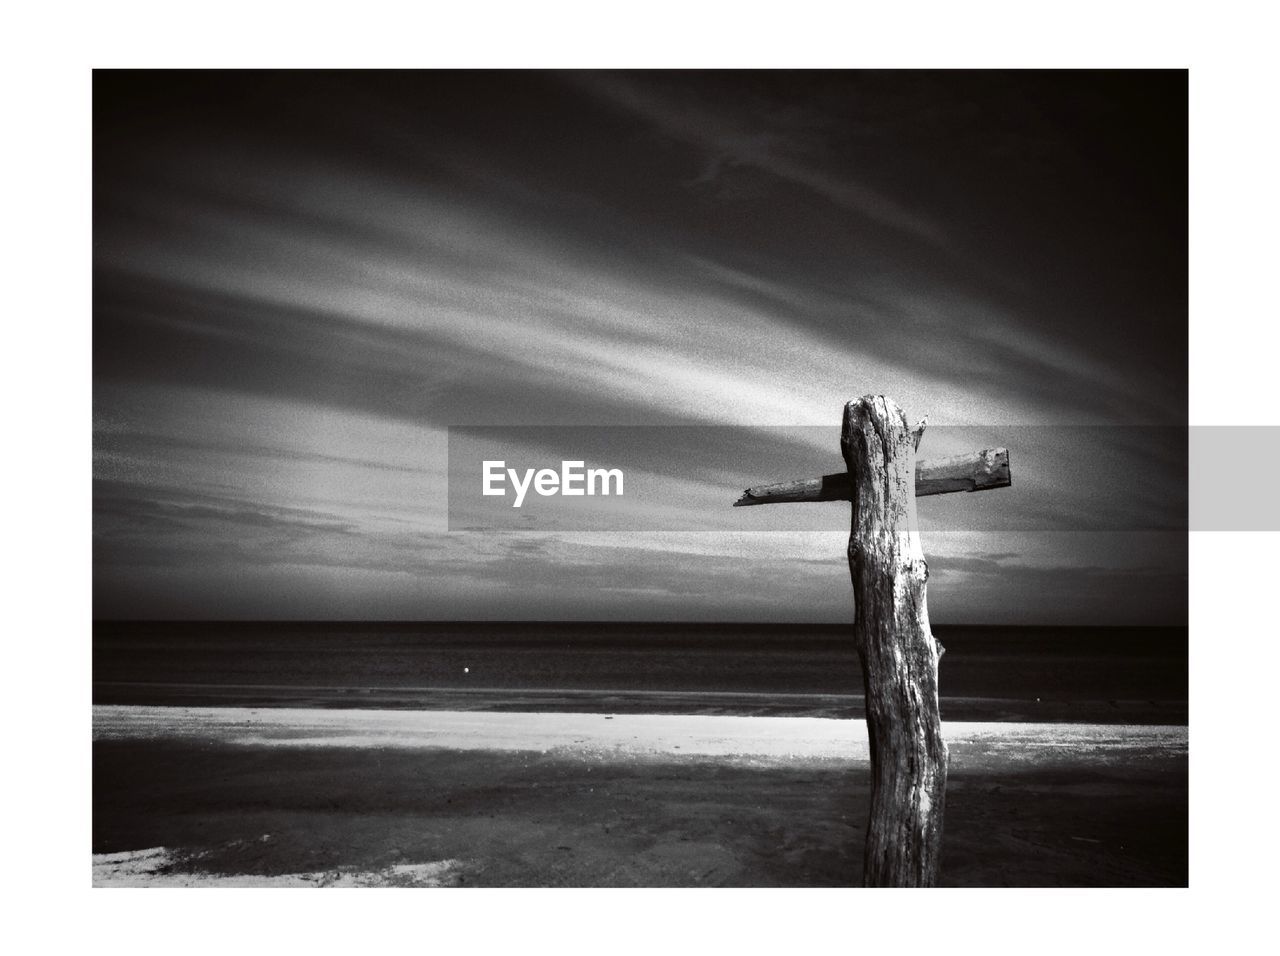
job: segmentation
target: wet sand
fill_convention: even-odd
[[[863,694],[796,693],[692,690],[644,690],[605,688],[529,688],[418,686],[258,684],[220,684],[208,682],[94,681],[94,704],[182,707],[479,711],[483,712],[660,714],[827,717],[860,720],[866,718]],[[1185,724],[1188,720],[1186,699],[1055,697],[944,696],[939,703],[944,720],[1046,723]]]
[[[96,707],[94,713],[94,881],[96,885],[852,886],[861,883],[861,848],[868,796],[865,729],[859,721],[816,718],[194,708]],[[952,751],[942,882],[949,885],[1185,885],[1187,869],[1186,727],[1061,724],[949,723],[944,728]]]

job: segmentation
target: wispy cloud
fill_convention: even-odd
[[[842,208],[931,244],[943,245],[947,242],[942,227],[926,215],[850,176],[834,176],[829,170],[830,157],[813,155],[823,148],[810,123],[798,122],[795,112],[781,115],[752,111],[747,118],[725,110],[723,101],[713,108],[700,105],[691,96],[655,95],[650,84],[643,85],[619,74],[587,74],[581,79],[584,87],[647,120],[661,133],[697,147],[706,156],[702,171],[691,182],[695,185],[718,183],[727,167],[747,167],[812,192]]]

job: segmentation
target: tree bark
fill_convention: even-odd
[[[930,886],[938,883],[948,752],[942,736],[938,700],[938,663],[942,650],[931,634],[926,607],[927,566],[920,545],[915,512],[915,445],[917,440],[898,405],[882,396],[866,396],[845,406],[841,446],[852,484],[853,515],[848,555],[856,602],[855,636],[864,674],[872,779],[871,810],[865,850],[864,883],[868,886]]]

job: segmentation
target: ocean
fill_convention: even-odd
[[[862,717],[862,676],[849,624],[734,624],[599,622],[98,622],[93,637],[93,701],[102,704],[404,708],[483,710],[757,714]],[[1188,640],[1186,627],[1015,627],[934,625],[934,632],[946,649],[939,668],[943,720],[971,720],[1180,724],[1188,721]]]

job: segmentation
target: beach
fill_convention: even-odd
[[[100,704],[94,707],[94,885],[468,886],[855,886],[861,883],[861,849],[869,796],[865,724],[852,718],[715,714],[564,713],[312,708],[196,707]],[[1185,725],[946,721],[943,730],[951,751],[942,884],[976,886],[1185,885],[1187,877],[1187,729]]]

